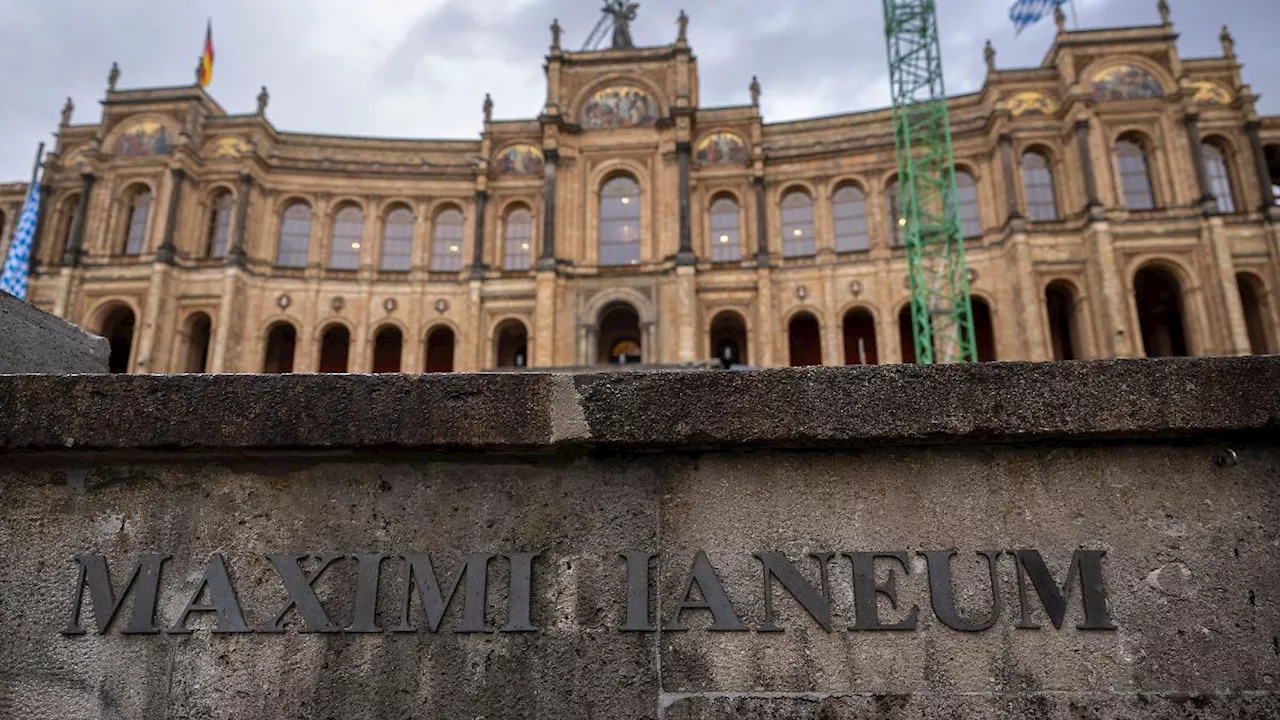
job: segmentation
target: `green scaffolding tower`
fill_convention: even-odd
[[[898,222],[908,261],[913,335],[917,363],[976,362],[976,346],[955,174],[949,114],[944,84],[935,0],[884,0],[890,79],[893,100],[899,195]]]

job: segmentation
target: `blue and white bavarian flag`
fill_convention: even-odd
[[[38,183],[32,183],[24,208],[19,218],[3,268],[3,272],[0,276],[0,289],[25,301],[27,293],[30,256],[34,239],[39,209],[40,196]]]
[[[1066,0],[1017,0],[1010,10],[1010,17],[1018,34],[1028,27],[1038,22],[1051,13],[1054,8],[1065,4]]]

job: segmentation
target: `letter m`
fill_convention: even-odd
[[[88,587],[98,634],[105,634],[129,593],[136,590],[130,622],[122,633],[129,634],[153,634],[159,632],[153,622],[158,599],[160,573],[162,565],[170,556],[159,554],[143,554],[134,567],[121,593],[117,596],[112,584],[106,558],[101,555],[80,555],[74,558],[80,568],[72,600],[68,624],[61,632],[65,635],[81,635],[85,633],[80,623],[82,603],[85,587]]]
[[[1061,629],[1064,621],[1068,597],[1078,576],[1080,585],[1085,618],[1076,628],[1083,630],[1116,630],[1109,613],[1104,587],[1101,560],[1106,551],[1094,550],[1077,550],[1073,555],[1065,583],[1060,587],[1037,550],[1013,550],[1016,560],[1019,597],[1021,608],[1021,621],[1017,627],[1024,629],[1038,629],[1042,627],[1032,619],[1030,603],[1024,580],[1029,577],[1032,585],[1055,628]]]

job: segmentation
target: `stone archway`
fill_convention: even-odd
[[[1187,338],[1182,288],[1175,274],[1161,265],[1149,265],[1138,270],[1134,277],[1134,293],[1144,350],[1147,357],[1181,357],[1190,355]]]
[[[129,373],[132,356],[132,346],[134,339],[136,319],[133,311],[126,305],[117,305],[106,312],[103,316],[100,334],[109,341],[110,351],[108,367],[110,373]]]
[[[334,324],[327,327],[322,334],[320,342],[320,348],[319,373],[347,373],[349,369],[350,344],[351,334],[346,325]]]
[[[297,338],[297,332],[293,325],[285,321],[280,321],[273,325],[268,332],[264,355],[263,373],[293,373],[294,367]]]
[[[875,365],[879,363],[875,320],[871,313],[864,308],[853,308],[844,315],[843,322],[844,357],[845,365]]]
[[[1049,333],[1052,351],[1052,358],[1056,361],[1078,360],[1080,356],[1079,330],[1076,313],[1077,294],[1074,287],[1066,281],[1054,281],[1045,288],[1045,299]]]
[[[496,328],[494,333],[496,354],[495,367],[500,368],[524,368],[528,366],[528,330],[524,323],[514,318],[503,322]]]
[[[738,312],[726,310],[716,315],[711,324],[709,333],[711,357],[723,363],[731,365],[745,365],[749,364],[748,345],[748,335],[746,322]]]
[[[812,314],[808,312],[801,312],[794,315],[788,325],[789,363],[793,367],[816,366],[822,364],[821,328],[818,319]]]
[[[600,364],[633,364],[642,362],[645,356],[643,348],[644,342],[639,313],[633,306],[624,302],[617,302],[606,307],[600,314],[597,332],[596,362]]]
[[[207,369],[212,327],[211,318],[206,313],[198,312],[189,317],[186,322],[184,328],[185,349],[182,372],[189,373],[204,373]]]

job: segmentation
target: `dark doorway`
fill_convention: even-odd
[[[448,327],[437,327],[428,334],[426,345],[426,356],[425,371],[429,373],[444,373],[453,372],[454,368],[455,340],[454,332]]]
[[[391,325],[379,330],[374,341],[372,372],[377,374],[392,373],[400,373],[402,364],[403,335],[399,328]]]
[[[110,342],[109,369],[110,373],[128,373],[135,328],[135,317],[133,311],[126,306],[120,305],[110,310],[103,320],[101,334]]]
[[[186,354],[183,372],[190,373],[205,373],[207,368],[211,334],[211,319],[206,313],[196,313],[187,320],[186,327]]]
[[[1261,281],[1255,276],[1245,273],[1241,273],[1236,276],[1247,331],[1250,343],[1251,352],[1256,355],[1267,354],[1273,352],[1268,336],[1267,327],[1270,309],[1266,301],[1265,289]]]
[[[845,365],[877,365],[878,361],[875,321],[872,315],[866,309],[853,309],[846,313],[843,320],[843,330]]]
[[[635,309],[628,304],[620,303],[609,306],[600,315],[597,361],[602,364],[631,364],[643,362],[642,340],[639,316]]]
[[[281,322],[274,325],[269,331],[266,346],[264,362],[264,373],[293,373],[296,347],[296,330],[292,325],[286,322]]]
[[[1147,357],[1181,357],[1189,354],[1184,325],[1180,286],[1174,275],[1164,268],[1149,266],[1138,271],[1134,279],[1135,296],[1144,348]]]
[[[914,337],[914,330],[911,306],[908,304],[901,309],[898,320],[900,335],[900,348],[903,364],[914,364],[918,362]]]
[[[524,368],[528,366],[528,334],[526,326],[518,320],[509,320],[502,323],[495,332],[496,338],[496,368]]]
[[[1045,297],[1053,359],[1057,361],[1075,360],[1079,358],[1076,321],[1075,316],[1076,294],[1073,287],[1066,282],[1058,281],[1052,283],[1046,288]]]
[[[794,367],[816,366],[823,364],[819,321],[812,314],[806,313],[799,313],[791,321],[788,328],[790,365]]]
[[[723,363],[731,365],[748,365],[748,338],[746,324],[742,316],[735,312],[725,311],[715,316],[710,326],[710,345],[712,357]]]
[[[349,368],[350,332],[345,326],[335,324],[326,328],[321,338],[319,373],[347,373]]]
[[[992,315],[989,305],[982,299],[975,297],[971,299],[977,358],[979,362],[993,362],[997,360],[996,343]]]

